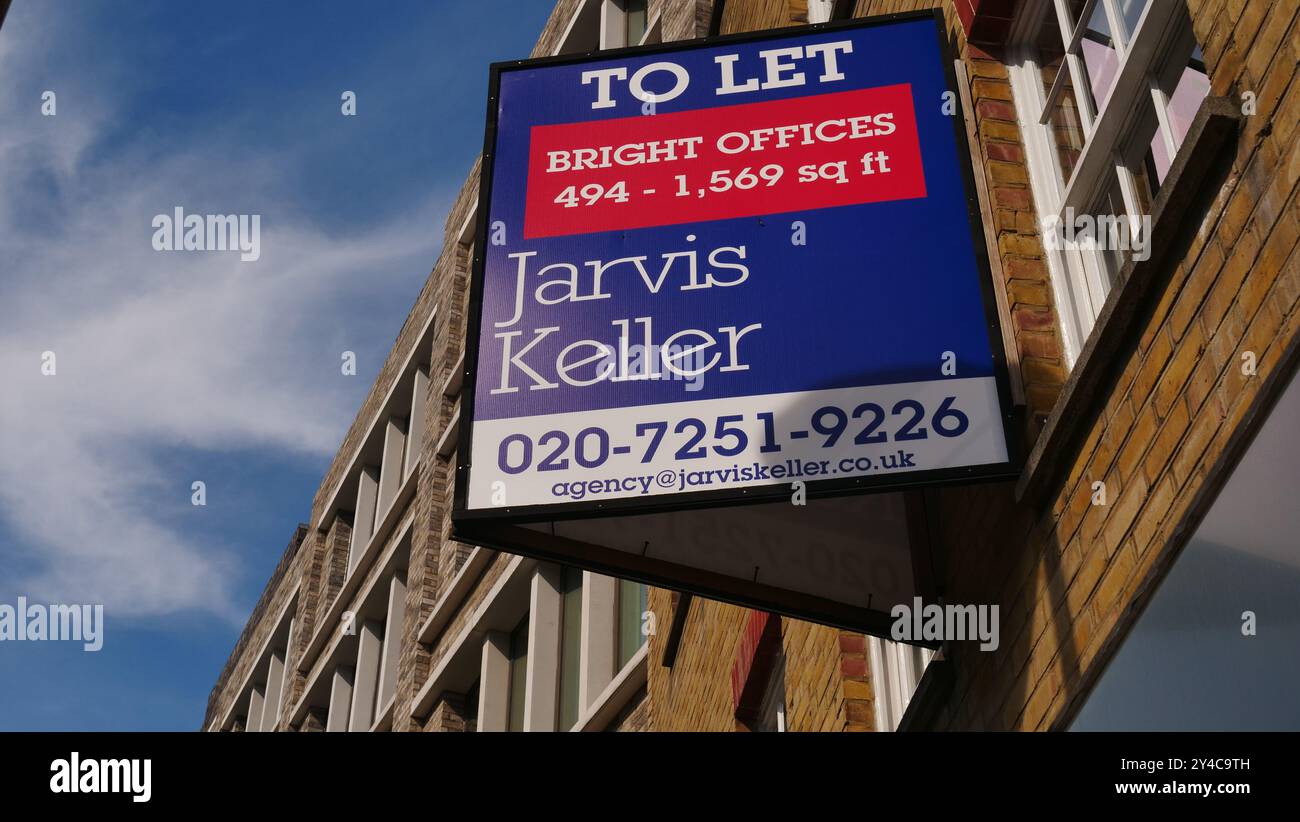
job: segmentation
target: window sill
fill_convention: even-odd
[[[395,700],[395,696],[388,699],[376,718],[369,730],[373,733],[378,732],[386,732],[391,731],[394,712]]]
[[[635,693],[647,684],[648,678],[648,661],[649,641],[643,644],[595,701],[583,714],[570,731],[575,732],[597,732],[605,730],[617,714],[624,708]]]
[[[475,546],[453,577],[449,585],[419,629],[417,634],[418,642],[425,644],[432,644],[450,621],[452,617],[474,587],[497,553],[487,548]]]
[[[1016,499],[1039,503],[1074,460],[1095,416],[1103,405],[1110,388],[1140,332],[1143,321],[1150,316],[1159,287],[1167,283],[1169,255],[1183,247],[1188,226],[1182,219],[1221,179],[1216,173],[1223,151],[1237,133],[1242,115],[1236,103],[1229,98],[1209,97],[1204,100],[1153,205],[1150,258],[1141,262],[1130,260],[1120,272],[1057,401],[1029,455],[1016,489]]]

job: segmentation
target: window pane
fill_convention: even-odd
[[[510,688],[508,722],[507,728],[511,731],[523,730],[523,725],[526,688],[526,679],[528,652],[529,618],[526,614],[511,635],[510,648]]]
[[[618,595],[619,607],[618,634],[619,657],[618,668],[621,670],[640,648],[646,639],[642,633],[642,615],[647,609],[648,587],[641,583],[627,580],[619,580],[619,591]]]
[[[583,574],[580,569],[564,567],[562,589],[561,670],[559,717],[559,729],[566,730],[571,729],[579,717],[579,680],[581,645],[581,619],[583,588]]]
[[[648,0],[625,0],[626,40],[628,46],[638,45],[646,33]]]
[[[477,732],[477,721],[479,705],[480,687],[480,681],[476,680],[466,694],[464,714],[466,722],[465,727],[466,732]]]
[[[1196,46],[1186,64],[1178,74],[1177,84],[1170,96],[1168,114],[1174,133],[1175,142],[1180,146],[1201,103],[1208,94],[1210,85],[1200,47]]]
[[[1068,181],[1084,144],[1086,137],[1068,66],[1065,60],[1064,44],[1057,19],[1052,13],[1044,16],[1036,41],[1044,98],[1051,93],[1054,83],[1060,81],[1063,85],[1055,100],[1051,104],[1048,121],[1049,129],[1061,171],[1061,185]]]
[[[765,688],[757,720],[751,730],[758,732],[782,732],[786,730],[785,677],[786,659],[782,650],[774,661],[772,670]]]
[[[1126,43],[1131,41],[1143,13],[1152,0],[1117,0],[1119,10],[1124,22]]]
[[[1071,31],[1077,26],[1081,18],[1087,0],[1067,0],[1066,5],[1069,17],[1068,16],[1069,27]],[[1056,16],[1053,12],[1048,15],[1056,25]],[[1097,1],[1102,3],[1102,0]]]
[[[1068,183],[1086,140],[1086,136],[1070,76],[1067,68],[1062,78],[1063,88],[1052,105],[1048,123],[1060,166],[1062,183]]]
[[[1112,170],[1109,174],[1109,183],[1090,214],[1096,221],[1092,234],[1093,243],[1100,251],[1100,255],[1107,278],[1107,288],[1113,284],[1126,259],[1126,254],[1120,250],[1122,243],[1118,241],[1118,232],[1126,230],[1128,214],[1124,202],[1116,173]],[[1120,220],[1125,221],[1122,229]]]
[[[1109,25],[1102,1],[1095,4],[1080,46],[1095,111],[1100,112],[1110,94],[1119,64],[1118,55],[1115,49]]]
[[[1147,93],[1135,106],[1129,130],[1120,147],[1120,154],[1123,164],[1131,173],[1134,179],[1138,216],[1151,213],[1151,206],[1169,167],[1169,160],[1164,138],[1155,115],[1154,103]]]

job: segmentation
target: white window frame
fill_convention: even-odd
[[[835,0],[807,0],[807,15],[809,24],[815,24],[829,22],[832,18],[834,10]]]
[[[601,9],[600,40],[599,49],[604,50],[639,45],[645,42],[658,21],[657,13],[652,20],[650,14],[651,10],[647,3],[647,17],[645,31],[635,44],[628,41],[626,0],[600,0],[602,4]]]
[[[1172,48],[1183,49],[1195,44],[1184,4],[1167,0],[1149,0],[1132,33],[1126,30],[1117,0],[1087,0],[1077,21],[1070,20],[1068,0],[1032,0],[1023,7],[1012,33],[1009,66],[1014,100],[1025,143],[1031,186],[1040,217],[1064,219],[1067,209],[1087,214],[1115,175],[1128,216],[1135,224],[1141,213],[1134,174],[1122,155],[1125,141],[1144,108],[1143,94],[1149,96],[1156,114],[1157,128],[1172,161],[1179,144],[1167,113],[1168,101],[1155,76]],[[1075,248],[1044,249],[1061,327],[1066,365],[1072,368],[1090,334],[1111,287],[1101,251]],[[1118,62],[1112,83],[1099,112],[1094,110],[1089,81],[1080,50],[1083,34],[1099,2],[1105,12]],[[1050,122],[1051,105],[1060,93],[1068,70],[1086,140],[1069,179],[1063,179]],[[1038,55],[1032,43],[1049,15],[1054,13],[1067,53],[1051,88],[1046,88]]]
[[[868,636],[868,653],[874,692],[874,716],[877,731],[896,731],[926,669],[935,655],[934,651],[917,646],[885,640],[874,636]]]

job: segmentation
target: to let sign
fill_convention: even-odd
[[[847,25],[494,66],[471,303],[456,516],[541,521],[573,513],[663,511],[743,500],[773,501],[801,489],[815,496],[1012,474],[1006,427],[1010,408],[999,336],[952,78],[934,15],[910,16]]]

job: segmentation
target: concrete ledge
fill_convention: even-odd
[[[395,696],[389,698],[385,704],[378,713],[374,722],[368,731],[373,732],[384,732],[391,731],[395,702]]]
[[[446,626],[454,614],[498,552],[476,545],[452,579],[449,586],[438,599],[429,615],[419,629],[417,635],[417,641],[428,645],[434,641]]]
[[[440,659],[412,701],[411,717],[425,717],[433,707],[437,698],[447,689],[453,674],[463,667],[477,675],[481,658],[480,645],[483,638],[489,631],[510,631],[518,620],[518,613],[508,612],[502,603],[513,595],[523,601],[521,611],[527,611],[528,591],[532,572],[538,561],[513,555],[504,571]],[[472,653],[466,655],[466,650],[472,648]],[[466,681],[472,683],[472,677]]]
[[[593,703],[582,715],[572,729],[573,732],[596,732],[605,730],[609,724],[626,705],[633,695],[648,683],[648,670],[649,642],[645,642]]]
[[[436,456],[446,459],[450,458],[459,444],[460,410],[458,405],[438,441],[436,448]]]
[[[450,372],[440,391],[441,395],[452,400],[460,394],[466,374],[464,369],[465,363],[464,353],[462,353],[453,367]]]

